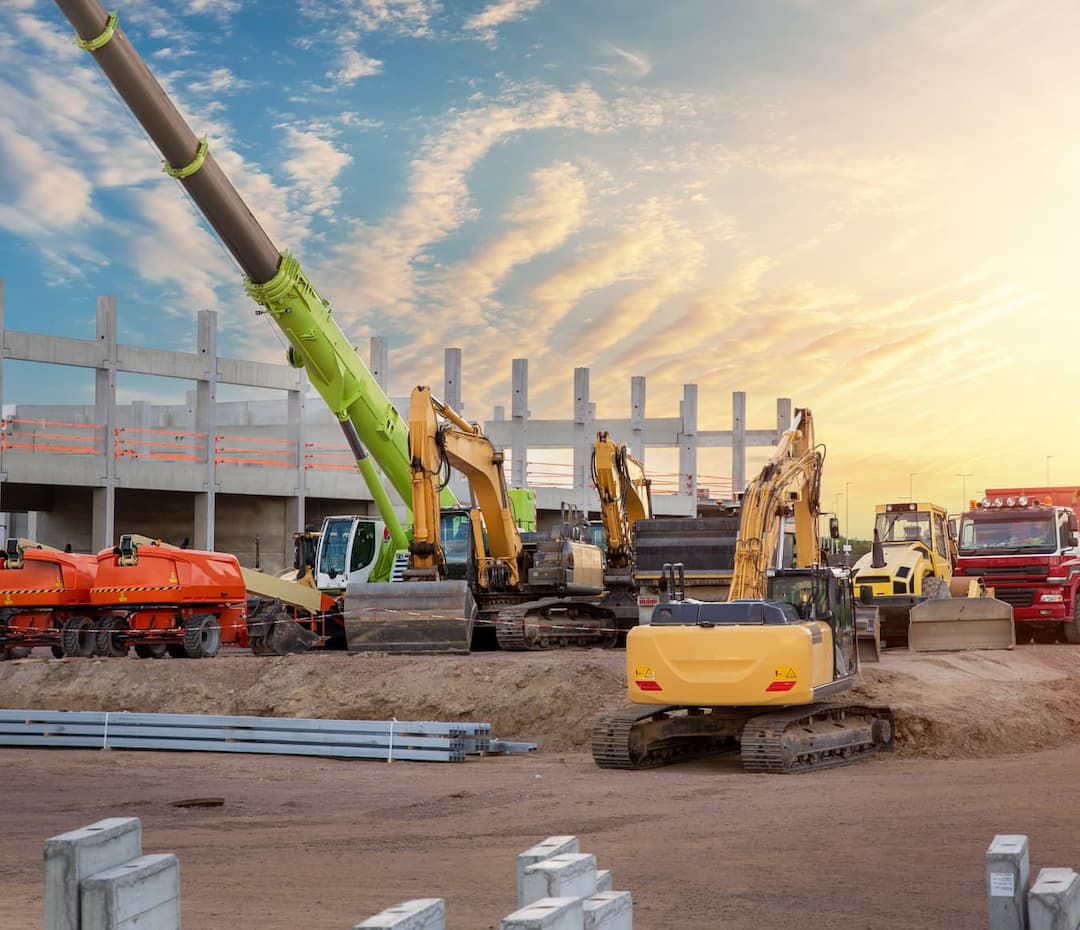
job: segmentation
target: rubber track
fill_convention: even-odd
[[[496,638],[500,648],[507,651],[546,650],[567,647],[611,647],[617,644],[619,635],[614,618],[601,608],[595,618],[608,623],[610,628],[597,630],[585,629],[568,629],[547,618],[545,612],[547,608],[558,607],[565,602],[554,599],[537,611],[531,603],[502,607],[495,620]],[[546,624],[548,631],[547,636],[526,635],[525,620],[534,611],[541,619],[541,631]],[[576,606],[584,611],[585,604],[577,601]]]
[[[816,771],[853,763],[870,757],[882,749],[891,749],[894,729],[892,713],[888,708],[841,704],[817,704],[758,715],[748,720],[743,730],[741,741],[741,755],[745,771],[789,774]],[[797,754],[785,762],[785,735],[792,726],[814,718],[830,717],[841,721],[852,716],[862,718],[870,717],[872,721],[887,720],[889,725],[889,740],[880,746],[871,739],[855,741],[844,747]],[[871,722],[871,732],[876,729]]]
[[[676,709],[671,705],[661,706],[628,705],[601,718],[595,725],[592,732],[592,753],[594,761],[599,767],[614,769],[637,769],[654,767],[676,760],[658,756],[634,761],[630,756],[630,738],[634,725],[643,720]]]

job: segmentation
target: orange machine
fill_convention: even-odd
[[[245,581],[235,555],[180,548],[144,537],[124,535],[116,548],[101,551],[97,557],[97,576],[89,595],[93,615],[70,618],[64,625],[64,654],[123,656],[132,646],[139,657],[160,657],[166,654],[175,657],[208,658],[217,654],[222,643],[248,647]]]
[[[98,558],[90,554],[62,552],[27,539],[11,538],[7,542],[0,564],[0,658],[21,658],[36,646],[49,646],[57,657],[64,655],[63,628],[70,620],[86,613],[98,566]]]

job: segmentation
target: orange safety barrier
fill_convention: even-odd
[[[295,448],[296,444],[295,440],[257,436],[232,436],[221,434],[215,436],[215,464],[253,465],[257,466],[281,468],[293,468],[296,464]],[[224,444],[225,442],[242,444]]]
[[[102,436],[86,435],[86,431],[104,431],[104,425],[12,417],[0,419],[0,451],[15,449],[25,450],[36,453],[98,455],[104,452]],[[75,431],[74,435],[70,432],[58,432],[54,430]]]
[[[206,434],[176,430],[133,427],[115,427],[114,432],[115,444],[114,457],[157,460],[203,462],[206,460]],[[171,440],[147,438],[153,436],[170,436]],[[184,443],[184,439],[196,440]]]

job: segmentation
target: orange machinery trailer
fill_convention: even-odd
[[[63,628],[69,620],[84,613],[90,601],[90,591],[96,577],[98,557],[92,554],[71,553],[49,548],[28,539],[8,539],[0,564],[0,658],[18,658],[29,654],[29,650],[37,646],[50,647],[56,657],[64,655]]]
[[[0,576],[0,641],[5,656],[18,656],[34,646],[50,646],[56,656],[125,656],[132,647],[139,658],[179,657],[208,658],[216,655],[222,644],[248,646],[246,585],[238,562],[234,555],[175,547],[146,537],[125,534],[117,547],[100,551],[96,556],[61,552],[24,540],[9,542]]]

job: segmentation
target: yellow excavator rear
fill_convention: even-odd
[[[815,444],[811,411],[800,409],[773,456],[744,494],[730,600],[715,602],[687,599],[680,565],[667,568],[663,594],[648,623],[631,631],[627,638],[627,706],[600,719],[593,731],[593,757],[600,767],[632,769],[665,764],[738,745],[746,770],[785,773],[803,772],[845,764],[893,747],[893,720],[889,709],[834,700],[854,684],[858,666],[852,587],[846,575],[820,564],[819,497],[823,456]],[[783,568],[783,540],[789,523],[795,527],[795,568]]]

